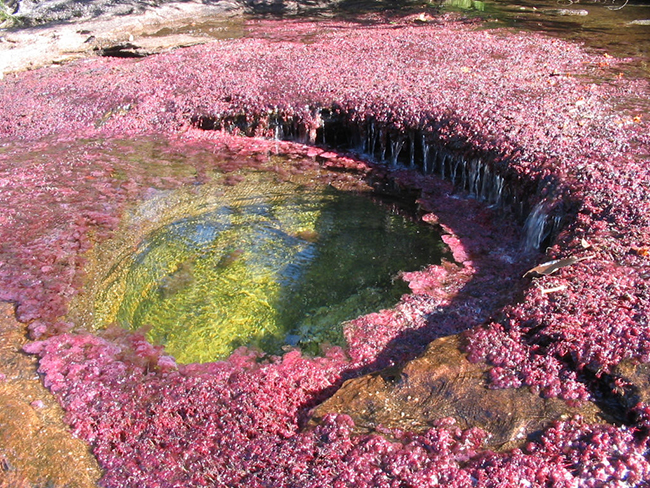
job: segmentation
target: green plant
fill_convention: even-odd
[[[18,18],[12,14],[9,8],[5,4],[3,0],[0,0],[0,26],[6,27],[5,23],[11,25],[18,22]]]

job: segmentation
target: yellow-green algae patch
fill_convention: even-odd
[[[114,323],[129,329],[147,328],[149,341],[162,345],[179,363],[206,362],[226,357],[241,345],[254,346],[275,354],[287,346],[297,346],[309,353],[317,355],[322,344],[345,344],[340,324],[360,315],[394,305],[407,288],[398,277],[399,271],[413,270],[440,260],[442,245],[439,235],[430,227],[423,226],[369,197],[369,187],[360,185],[366,192],[340,190],[329,184],[325,171],[312,169],[306,172],[279,175],[270,171],[239,170],[226,176],[215,173],[205,184],[164,191],[152,191],[149,198],[132,210],[126,232],[135,232],[144,238],[120,249],[111,267],[107,268],[94,299],[93,328],[102,328]]]

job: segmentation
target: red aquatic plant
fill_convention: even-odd
[[[493,364],[489,380],[496,389],[529,385],[543,394],[576,401],[594,396],[590,382],[626,358],[649,361],[648,320],[649,173],[643,150],[650,141],[647,119],[613,106],[616,100],[644,97],[645,82],[615,78],[603,64],[604,56],[585,52],[579,46],[537,35],[481,30],[445,18],[431,24],[353,25],[344,23],[262,22],[250,24],[251,36],[179,50],[144,59],[89,59],[5,77],[0,86],[1,256],[0,299],[15,302],[18,319],[28,324],[34,341],[24,349],[40,356],[45,383],[58,397],[76,434],[90,443],[105,472],[103,486],[356,486],[641,486],[649,475],[647,408],[640,404],[631,426],[586,425],[577,419],[558,423],[521,451],[498,454],[481,450],[484,433],[474,428],[463,432],[447,421],[420,435],[387,431],[385,436],[353,436],[349,418],[332,416],[316,429],[303,430],[308,411],[346,378],[411,359],[435,337],[465,331],[468,357]],[[262,357],[243,348],[223,362],[182,366],[137,334],[70,332],[75,325],[64,319],[70,298],[80,291],[85,251],[113,231],[126,204],[153,191],[201,181],[219,158],[226,172],[241,165],[260,166],[277,152],[339,169],[371,172],[394,188],[420,191],[418,203],[432,225],[441,225],[451,252],[447,263],[403,274],[412,291],[396,307],[356,319],[344,328],[349,347],[329,349],[321,358],[307,358],[293,350],[281,357]],[[534,264],[522,249],[515,215],[556,217],[562,228],[543,260],[590,256],[547,276],[522,277]],[[346,141],[382,160],[372,165],[357,158],[279,141],[235,137],[226,133],[338,144],[323,128],[327,117],[356,133]],[[101,138],[142,136],[163,133],[150,150],[161,170],[154,176],[133,159],[131,150]],[[163,171],[178,154],[193,155],[194,172],[183,177]],[[411,165],[454,178],[457,187],[403,167]],[[499,191],[481,188],[479,181],[492,181]],[[66,151],[48,152],[56,144],[70,144]],[[88,136],[96,142],[73,143]]]

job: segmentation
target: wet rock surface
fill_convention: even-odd
[[[353,432],[358,434],[383,433],[395,430],[410,432],[423,432],[440,425],[453,425],[463,429],[478,427],[488,434],[485,446],[497,450],[507,450],[524,445],[554,422],[580,415],[586,423],[603,422],[602,411],[591,402],[571,406],[561,399],[542,397],[528,388],[504,389],[490,389],[487,374],[491,367],[484,363],[470,363],[460,348],[461,337],[449,336],[432,341],[422,356],[401,367],[392,368],[348,381],[331,397],[314,410],[310,423],[316,425],[332,413],[349,415],[354,422]]]
[[[140,0],[29,0],[9,0],[4,2],[9,11],[18,18],[18,22],[23,25],[35,25],[56,22],[82,22],[105,16],[132,17],[156,10],[163,16],[165,11],[159,8],[171,4],[177,8],[184,3],[193,3],[200,4],[206,7],[205,12],[209,9],[214,13],[238,10],[256,14],[269,14],[280,15],[304,13],[316,13],[331,9],[341,3],[341,0],[207,0],[200,2],[179,2],[175,0],[158,0],[154,1]]]
[[[178,3],[170,0],[157,1],[125,0],[73,1],[69,0],[10,0],[4,3],[10,11],[17,17],[22,25],[35,25],[56,22],[82,22],[105,16],[116,16],[121,17],[139,15],[164,5]],[[225,0],[211,0],[201,3],[225,10],[232,9],[236,3]]]
[[[89,488],[95,486],[102,473],[87,445],[79,439],[72,437],[69,428],[63,421],[64,413],[54,397],[43,385],[37,371],[37,362],[21,350],[26,340],[26,330],[24,325],[15,321],[11,304],[1,304],[0,310],[0,487],[52,486],[71,486]]]
[[[49,22],[39,26],[16,28],[0,31],[0,76],[11,72],[59,63],[90,56],[142,57],[169,50],[204,43],[217,38],[237,37],[241,35],[243,7],[235,2],[222,1],[213,3],[193,2],[168,2],[154,8],[141,2],[109,4],[134,12],[122,15],[94,2],[83,3],[69,2],[67,9],[86,8],[90,13],[80,19],[64,17],[65,22]],[[57,10],[55,5],[52,10],[59,15],[66,15],[66,9]],[[97,16],[89,14],[96,8],[103,14]],[[33,4],[34,12],[38,12],[39,5],[50,5],[46,4]],[[66,22],[74,19],[78,22]]]
[[[626,360],[618,364],[614,367],[610,376],[610,386],[615,395],[620,398],[620,402],[630,411],[640,404],[650,404],[650,363],[639,363],[634,361]]]

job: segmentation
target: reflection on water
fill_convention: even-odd
[[[601,0],[597,1],[563,0],[497,0],[487,1],[465,0],[435,0],[429,3],[450,10],[461,10],[465,12],[474,12],[490,21],[493,26],[506,26],[543,32],[563,38],[579,41],[592,48],[605,50],[613,56],[637,58],[631,67],[630,73],[644,77],[650,76],[650,3],[637,0]]]
[[[650,77],[650,2],[642,0],[426,0],[422,1],[408,0],[395,0],[391,2],[378,0],[367,0],[357,1],[345,0],[338,4],[339,14],[347,19],[355,20],[370,12],[380,9],[399,14],[429,11],[460,12],[465,16],[476,16],[486,20],[485,27],[510,27],[527,31],[538,31],[565,39],[580,41],[590,48],[604,50],[613,56],[637,58],[626,72],[633,76]]]
[[[442,5],[447,8],[451,9],[470,10],[474,10],[482,12],[486,10],[486,2],[477,0],[442,0]]]
[[[366,313],[394,305],[407,288],[397,276],[400,271],[418,269],[428,264],[439,262],[442,245],[439,235],[427,226],[419,225],[362,195],[338,190],[324,185],[307,187],[294,183],[266,180],[258,174],[224,192],[201,213],[177,220],[153,232],[109,273],[99,302],[119,299],[112,318],[125,327],[151,326],[148,339],[160,344],[181,363],[203,362],[225,357],[240,345],[254,345],[273,353],[281,352],[283,346],[298,346],[307,353],[318,354],[322,343],[344,344],[340,323]]]

